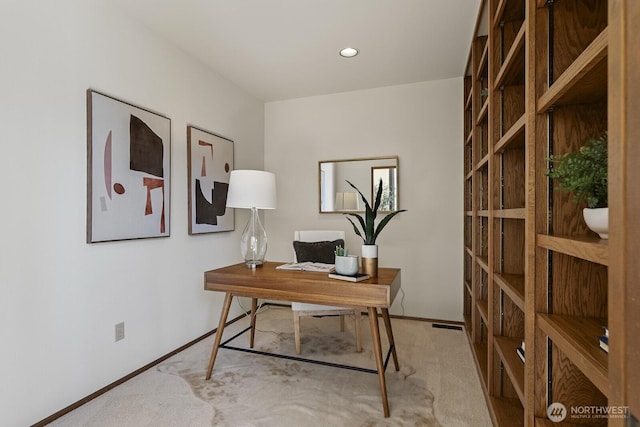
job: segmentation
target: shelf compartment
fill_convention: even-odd
[[[494,273],[494,280],[496,283],[511,300],[524,312],[524,296],[525,280],[524,275]]]
[[[488,376],[488,358],[487,351],[488,347],[486,342],[474,342],[473,345],[475,359],[480,372],[481,382],[483,387],[486,391]]]
[[[562,74],[544,94],[537,101],[537,111],[541,113],[547,111],[553,106],[583,103],[591,103],[606,100],[607,92],[607,66],[608,32],[606,27],[601,33]]]
[[[609,262],[609,258],[608,241],[596,238],[586,237],[576,237],[558,236],[542,234],[537,234],[537,245],[543,248],[603,265],[608,266]]]
[[[493,22],[494,26],[499,26],[500,22],[519,20],[523,20],[525,14],[524,5],[524,1],[520,0],[500,0],[496,8]]]
[[[488,55],[488,44],[485,39],[483,42],[484,44],[480,58],[478,68],[476,75],[476,80],[481,80],[487,76],[488,70],[488,65],[487,61]]]
[[[524,410],[518,399],[512,398],[507,398],[490,396],[491,408],[494,414],[497,425],[506,427],[519,426],[524,425]]]
[[[551,77],[556,79],[563,74],[600,34],[608,25],[608,2],[603,0],[564,0],[553,2],[553,7],[548,8],[548,13],[552,14],[553,25],[548,42],[551,47],[552,59]]]
[[[525,188],[525,152],[524,148],[518,149],[513,149],[504,151],[498,155],[494,162],[497,166],[494,170],[497,176],[496,183],[497,187],[494,192],[494,209],[508,209],[521,208],[525,206],[526,199]]]
[[[511,148],[515,148],[520,149],[524,148],[525,136],[526,115],[522,114],[520,117],[498,141],[494,147],[494,153],[498,153]]]
[[[524,55],[525,25],[522,24],[513,42],[495,79],[494,88],[496,90],[505,85],[520,84],[524,84]]]
[[[494,336],[495,348],[510,379],[519,398],[521,403],[525,402],[524,391],[524,363],[522,362],[517,354],[516,350],[521,344],[522,338],[513,338],[501,336]]]
[[[602,326],[607,324],[607,320],[573,316],[568,316],[549,314],[538,314],[540,328],[553,342],[582,372],[600,391],[603,395],[607,396],[609,392],[608,371],[608,358],[606,353],[600,349],[597,336],[603,333]]]
[[[519,219],[499,218],[494,217],[493,238],[493,253],[494,271],[503,274],[524,274],[525,246],[525,221]]]

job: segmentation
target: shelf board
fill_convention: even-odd
[[[523,406],[525,401],[524,392],[524,364],[516,353],[516,349],[521,345],[522,339],[500,336],[494,336],[495,347],[515,390]]]
[[[606,27],[537,101],[537,112],[542,113],[548,110],[553,106],[580,103],[590,103],[607,99],[607,62],[608,32]]]
[[[485,271],[489,274],[489,259],[488,261],[486,257],[477,256],[476,259],[476,263]]]
[[[525,138],[525,132],[526,116],[524,113],[514,124],[499,140],[494,147],[494,153],[498,153],[504,150],[511,148],[524,148]]]
[[[468,145],[472,142],[473,138],[473,132],[469,132],[469,133],[466,138],[465,143],[467,145]]]
[[[476,304],[478,311],[486,324],[488,325],[489,321],[488,320],[488,302],[485,300],[477,300]]]
[[[494,280],[498,285],[518,307],[524,312],[524,306],[525,280],[524,275],[498,273],[494,273]]]
[[[597,336],[603,333],[602,326],[607,324],[607,320],[573,316],[545,314],[538,314],[540,328],[554,343],[585,375],[605,396],[609,396],[608,365],[608,358],[606,353],[600,349]]]
[[[558,236],[542,234],[537,234],[537,245],[543,248],[607,266],[609,262],[608,240],[588,237],[578,237]]]
[[[523,23],[507,54],[495,80],[494,89],[497,90],[502,86],[506,86],[513,85],[517,83],[524,84],[524,53],[525,25]]]
[[[465,211],[465,216],[472,217],[473,215],[473,211]]]
[[[482,217],[488,218],[490,213],[490,211],[488,210],[477,210],[477,216]]]
[[[465,180],[467,180],[471,179],[473,175],[473,171],[469,171],[465,176]]]
[[[465,110],[467,110],[471,108],[472,96],[472,90],[470,90],[466,98],[465,103]]]
[[[477,170],[479,170],[486,166],[488,166],[489,154],[488,152],[477,164],[475,168]]]
[[[473,256],[472,250],[470,248],[466,247],[465,246],[465,251],[468,255]]]
[[[524,425],[524,410],[518,399],[490,396],[491,408],[494,413],[497,425],[501,427],[505,427],[520,426]]]
[[[488,263],[488,259],[486,257],[476,256],[476,262],[485,272],[489,273]]]
[[[526,219],[526,208],[513,208],[511,209],[504,209],[496,210],[492,211],[494,217],[498,218],[513,219]]]
[[[471,285],[471,283],[469,281],[465,280],[464,282],[465,288],[466,286],[467,291],[470,295],[472,294]]]
[[[476,125],[480,125],[481,123],[487,119],[488,107],[488,97],[486,98],[483,104],[476,120]]]

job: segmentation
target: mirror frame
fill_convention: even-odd
[[[396,171],[395,178],[396,176],[396,210],[400,209],[399,186],[399,157],[397,156],[385,156],[361,158],[357,158],[330,160],[322,160],[318,162],[318,212],[322,214],[333,214],[337,213],[341,214],[348,213],[363,213],[365,208],[358,210],[342,210],[322,211],[322,205],[323,176],[322,164],[329,163],[339,163],[354,162],[369,161],[390,160],[395,161],[395,165],[391,165],[388,167],[395,167]],[[370,185],[365,189],[360,189],[367,198],[370,203],[373,203],[374,193],[373,173],[374,169],[378,169],[385,166],[379,165],[371,166],[369,171],[367,173],[369,177]],[[379,210],[379,213],[390,212]],[[358,199],[360,199],[358,194]]]

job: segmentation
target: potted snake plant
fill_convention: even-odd
[[[389,213],[376,224],[377,215],[381,202],[382,193],[383,189],[382,180],[380,180],[373,206],[369,204],[366,198],[360,190],[350,181],[346,180],[347,183],[358,192],[365,206],[365,212],[364,216],[356,213],[345,213],[344,215],[351,216],[357,220],[357,224],[351,218],[347,218],[353,227],[355,234],[363,239],[362,252],[362,256],[363,272],[372,277],[377,277],[378,261],[378,248],[376,241],[380,233],[393,217],[402,212],[406,211],[405,209],[394,211]]]

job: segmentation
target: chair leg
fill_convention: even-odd
[[[294,327],[295,349],[296,354],[299,355],[301,354],[301,349],[300,328],[300,316],[298,312],[296,311],[292,311],[293,313]]]
[[[359,309],[355,311],[355,324],[356,344],[356,348],[357,352],[362,352],[362,346],[361,325],[361,313]]]

